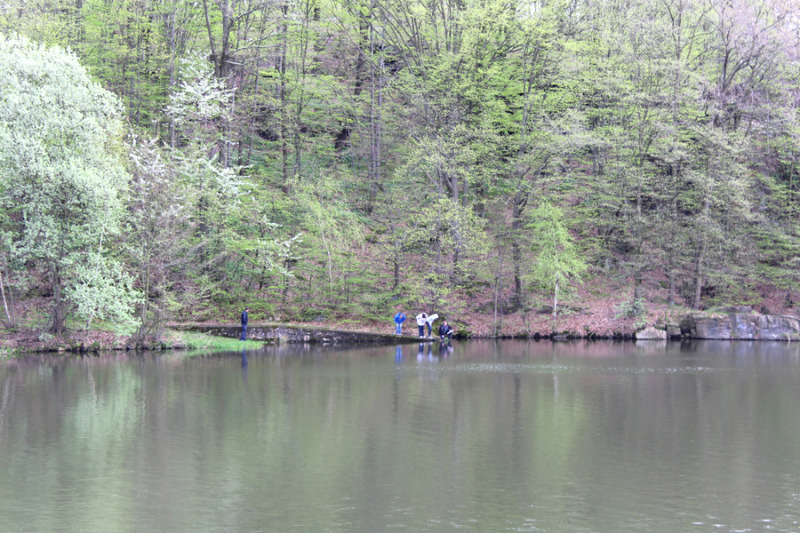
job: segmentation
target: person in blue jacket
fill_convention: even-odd
[[[242,331],[240,336],[240,340],[245,341],[246,339],[246,335],[248,320],[248,314],[249,308],[245,308],[241,315],[241,319]]]
[[[406,317],[402,311],[399,311],[394,317],[394,321],[396,325],[396,334],[401,336],[402,332],[402,324],[406,319]]]

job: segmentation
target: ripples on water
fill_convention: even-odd
[[[551,364],[552,365],[532,364],[473,363],[440,368],[439,372],[478,372],[501,373],[564,374],[571,373],[592,374],[596,373],[603,374],[695,374],[716,372],[737,371],[735,368],[703,367],[637,367],[623,366],[619,367],[601,366],[574,366]]]

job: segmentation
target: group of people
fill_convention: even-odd
[[[427,326],[427,337],[432,337],[433,324],[438,318],[438,314],[433,314],[429,315],[423,312],[415,316],[418,327],[419,337],[425,337],[425,330]],[[452,339],[453,330],[446,320],[443,320],[437,331],[441,340],[448,339]],[[402,311],[398,311],[394,318],[396,329],[396,335],[402,335],[402,324],[406,321],[406,316]]]
[[[415,318],[418,325],[419,337],[421,338],[425,337],[425,329],[427,325],[427,338],[432,337],[433,322],[438,318],[438,314],[428,315],[424,312],[417,315]],[[441,340],[448,339],[452,340],[453,330],[446,320],[443,320],[438,329],[438,334]],[[249,308],[245,308],[240,317],[242,328],[240,338],[242,341],[246,340]],[[402,335],[402,325],[406,319],[405,315],[401,310],[394,316],[394,321],[396,325],[396,335]]]

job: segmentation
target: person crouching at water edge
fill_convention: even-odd
[[[242,331],[240,337],[241,342],[246,340],[246,336],[248,320],[248,314],[249,308],[245,308],[241,315],[241,321]]]
[[[448,324],[446,320],[440,325],[438,332],[441,340],[442,341],[446,340],[444,339],[452,340],[453,331],[452,327]]]
[[[427,321],[427,313],[421,313],[416,316],[416,321],[418,325],[419,335],[420,338],[424,337],[424,332]]]

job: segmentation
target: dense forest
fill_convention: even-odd
[[[461,328],[494,335],[545,329],[530,318],[562,309],[592,319],[592,305],[613,307],[613,316],[643,326],[656,309],[709,309],[727,304],[791,308],[800,264],[800,15],[791,0],[5,0],[0,7],[0,280],[6,327],[35,325],[47,336],[108,323],[139,338],[158,337],[168,321],[234,319],[245,304],[260,319],[386,325],[397,310],[435,312],[461,320]]]

